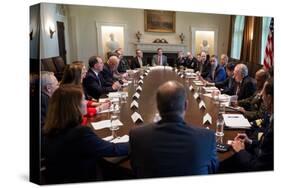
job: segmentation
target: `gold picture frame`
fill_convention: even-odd
[[[146,32],[152,32],[171,33],[175,33],[175,29],[176,13],[173,11],[167,11],[149,10],[144,10],[145,31]]]

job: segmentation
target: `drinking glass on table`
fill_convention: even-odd
[[[230,97],[230,102],[231,106],[236,107],[238,106],[238,96],[236,95],[234,95]]]

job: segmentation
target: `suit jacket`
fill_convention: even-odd
[[[235,95],[235,90],[234,92],[235,88],[234,87],[235,81],[233,77],[228,77],[223,81],[214,83],[216,84],[214,85],[220,89],[222,89],[222,93],[224,94],[231,95]]]
[[[92,97],[92,98],[99,99],[101,95],[105,94],[109,92],[116,91],[112,89],[112,84],[108,83],[107,84],[100,73],[99,74],[99,79],[93,71],[92,69],[89,69],[87,73],[85,78],[83,80],[83,86],[86,98],[88,99]]]
[[[210,73],[211,69],[211,65],[207,59],[203,64],[201,63],[200,62],[199,68],[199,72],[200,72],[202,77],[205,79],[207,78],[207,77]]]
[[[46,154],[46,179],[47,183],[65,183],[69,182],[92,181],[96,179],[96,169],[98,160],[104,157],[119,156],[128,154],[128,143],[119,144],[115,144],[105,141],[100,138],[88,127],[78,125],[72,128],[68,128],[52,136],[48,136],[45,140],[45,144],[43,148]]]
[[[182,58],[177,58],[176,61],[176,65],[177,67],[182,66],[187,67],[186,60],[184,57]]]
[[[188,60],[190,59],[186,58],[186,63],[187,67],[196,70],[194,71],[198,71],[198,66],[199,62],[198,61],[194,56],[192,60]]]
[[[137,177],[154,177],[177,176],[214,173],[216,170],[218,164],[215,137],[214,132],[204,129],[197,128],[185,123],[181,117],[173,116],[167,116],[162,118],[158,123],[152,124],[131,129],[130,134],[130,149],[131,165]]]
[[[43,92],[41,92],[41,127],[43,127],[45,123],[45,119],[47,114],[48,109],[48,105],[49,99],[50,97]]]
[[[256,85],[253,79],[254,78],[252,78],[248,76],[247,76],[245,77],[244,77],[240,85],[240,88],[238,94],[237,92],[238,98],[238,100],[241,100],[249,97],[253,95],[254,95],[254,94],[256,90]],[[237,91],[239,83],[235,83],[235,91]]]
[[[156,54],[157,55],[153,55],[152,62],[152,66],[155,66],[159,64],[157,64],[158,62],[158,55]],[[168,66],[167,57],[164,55],[162,55],[162,65],[164,66]]]
[[[211,82],[217,83],[218,82],[224,81],[226,78],[226,73],[223,67],[219,65],[218,64],[215,70],[214,77],[212,77],[212,71],[210,70],[208,75],[206,79]]]
[[[140,65],[140,63],[137,57],[134,57],[131,63],[131,69],[141,68]],[[143,57],[142,59],[142,66],[146,66],[147,64],[144,59]]]
[[[109,66],[106,62],[106,65],[105,63],[103,69],[100,73],[102,76],[104,80],[107,85],[112,85],[114,82],[119,81],[117,80],[119,79],[114,77],[114,73],[110,70]]]
[[[119,71],[117,72],[124,73],[126,72],[126,70],[130,69],[129,64],[125,58],[121,58],[123,59],[120,59],[119,64],[117,69]]]
[[[274,149],[273,137],[274,133],[273,124],[273,119],[265,130],[263,135],[260,140],[260,141],[253,142],[252,145],[245,150],[242,150],[235,154],[235,158],[237,159],[239,164],[240,164],[242,169],[248,171],[254,171],[263,170],[261,171],[268,170],[273,170],[274,165],[273,164],[273,159],[274,153],[273,149]]]

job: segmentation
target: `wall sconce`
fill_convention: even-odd
[[[53,28],[52,30],[50,26],[49,28],[50,37],[52,40],[53,36],[54,32],[55,34],[55,30]]]
[[[29,34],[30,40],[34,39],[33,38],[33,28]]]

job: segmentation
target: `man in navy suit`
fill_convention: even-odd
[[[131,64],[131,69],[141,68],[142,67],[147,65],[147,64],[144,59],[143,56],[143,52],[139,49],[136,50],[136,55],[132,61]]]
[[[215,136],[214,132],[209,130],[192,126],[184,121],[185,113],[187,109],[186,91],[183,85],[175,81],[168,81],[159,87],[157,93],[157,106],[162,119],[159,122],[135,128],[130,131],[130,149],[131,165],[136,176],[142,178],[178,176],[204,174],[212,173],[216,172],[218,165]]]
[[[100,72],[103,70],[104,64],[101,58],[97,56],[91,56],[89,60],[89,69],[87,73],[85,78],[83,80],[83,86],[85,94],[88,99],[91,98],[99,99],[101,95],[105,94],[109,92],[117,91],[121,86],[119,82],[118,81],[111,83],[107,83],[104,79]]]

